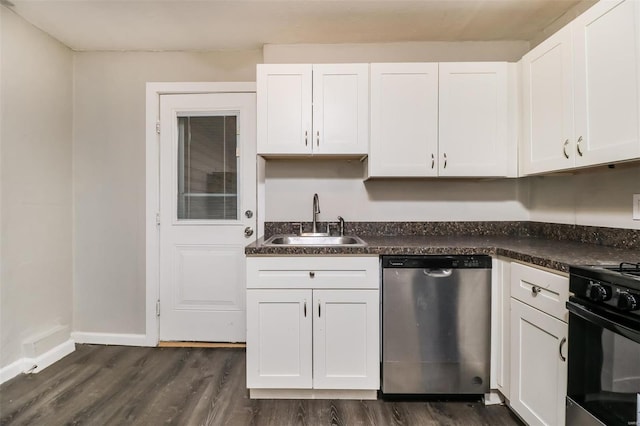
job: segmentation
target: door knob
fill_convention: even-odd
[[[253,216],[253,212],[250,210],[246,210],[245,213],[246,218],[252,218]]]
[[[254,231],[253,230],[251,227],[246,227],[244,230],[245,237],[249,237],[252,236]]]

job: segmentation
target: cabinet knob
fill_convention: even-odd
[[[312,278],[316,277],[315,276],[315,272],[314,271],[310,271],[309,273],[309,277]]]
[[[541,292],[541,288],[537,286],[532,286],[531,292],[533,297],[535,297]]]

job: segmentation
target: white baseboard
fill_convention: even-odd
[[[492,389],[491,389],[489,393],[485,393],[484,396],[484,405],[492,405],[503,404],[504,402],[503,398],[499,391]]]
[[[258,389],[250,388],[250,399],[337,399],[360,400],[377,400],[377,390],[331,390],[309,389]]]
[[[136,346],[156,346],[158,342],[149,342],[147,336],[143,334],[95,333],[86,332],[72,332],[71,335],[76,343],[92,344],[111,345]]]
[[[33,358],[25,357],[18,360],[7,366],[0,369],[0,384],[13,378],[22,373],[37,373],[75,351],[75,345],[74,340],[70,339],[37,357]]]
[[[24,358],[22,358],[0,369],[0,384],[1,384],[11,379],[24,372]]]

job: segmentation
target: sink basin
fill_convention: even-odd
[[[275,235],[265,241],[264,245],[271,246],[366,246],[366,243],[358,237],[354,236],[304,236],[282,235]]]

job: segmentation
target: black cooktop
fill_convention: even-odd
[[[640,263],[635,263],[623,262],[618,264],[604,265],[582,265],[570,266],[569,271],[570,275],[578,276],[610,284],[621,286],[640,291]]]

